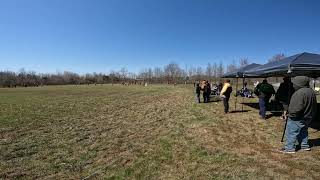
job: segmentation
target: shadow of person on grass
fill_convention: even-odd
[[[316,138],[318,139],[309,139],[309,142],[308,142],[311,147],[315,147],[320,146],[320,138]]]
[[[250,112],[250,110],[232,110],[234,111],[229,111],[229,113],[239,113],[246,112]]]
[[[248,103],[244,102],[240,104],[242,104],[248,106],[252,108],[257,109],[259,110],[260,108],[259,107],[259,103]]]

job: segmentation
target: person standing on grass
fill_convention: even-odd
[[[207,85],[206,80],[203,80],[202,83],[202,87],[201,87],[203,91],[203,95],[204,103],[207,103]]]
[[[282,120],[283,118],[284,120],[287,113],[288,107],[290,100],[291,97],[294,91],[294,89],[290,78],[289,77],[285,77],[284,76],[283,81],[280,85],[275,95],[275,99],[281,103],[282,105],[283,112],[282,116]]]
[[[206,95],[207,101],[208,103],[210,101],[211,89],[211,84],[208,82],[210,81],[206,81],[206,85],[207,91]]]
[[[266,79],[264,79],[262,83],[258,84],[254,91],[257,96],[259,97],[259,107],[260,111],[259,112],[260,118],[265,120],[266,118],[266,112],[268,105],[270,99],[273,94],[275,94],[275,91],[272,85],[268,83]]]
[[[229,112],[229,101],[232,90],[231,83],[230,85],[230,81],[228,78],[227,81],[226,79],[222,89],[220,93],[220,95],[223,99],[224,108],[224,112],[227,113]]]
[[[309,87],[310,78],[303,76],[298,76],[292,79],[293,87],[295,90],[291,98],[288,110],[288,118],[286,130],[286,138],[285,147],[280,150],[281,152],[286,153],[295,153],[296,148],[295,144],[297,140],[300,145],[300,150],[309,151],[311,150],[308,144],[308,127],[311,121],[316,117],[317,111],[317,102],[316,95],[313,89]]]
[[[197,88],[195,88],[196,92],[196,100],[199,104],[200,102],[200,93],[201,91],[199,83],[197,83],[195,87]]]

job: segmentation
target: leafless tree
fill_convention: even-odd
[[[212,79],[214,73],[213,66],[209,63],[207,64],[206,73],[207,79],[210,79],[208,80]]]
[[[128,70],[124,67],[122,68],[121,68],[119,72],[121,76],[122,81],[126,81],[127,76],[128,72]]]
[[[278,61],[286,57],[283,53],[280,53],[273,56],[273,57],[268,60],[268,62],[273,62]]]
[[[242,58],[239,60],[239,64],[240,68],[245,66],[249,65],[249,59],[247,58]]]
[[[223,73],[224,75],[224,69],[223,64],[224,63],[220,62],[217,69],[217,76],[218,78],[222,77]]]
[[[164,69],[164,70],[168,83],[174,83],[179,79],[177,78],[181,78],[182,70],[179,66],[179,65],[175,63],[171,63],[167,65],[166,65]]]

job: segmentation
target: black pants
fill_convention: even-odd
[[[210,92],[207,92],[206,96],[207,94],[207,102],[210,102]]]
[[[200,93],[196,95],[196,102],[199,103],[200,103]]]
[[[229,110],[229,98],[231,97],[225,97],[224,99],[223,97],[224,111],[226,114]]]
[[[203,94],[204,103],[208,102],[207,95],[206,91],[205,93],[204,91]]]

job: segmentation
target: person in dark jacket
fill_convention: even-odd
[[[211,89],[211,85],[208,80],[207,82],[206,80],[206,84],[207,92],[206,94],[207,102],[210,102]]]
[[[256,88],[255,89],[255,93],[259,98],[259,110],[260,108],[259,114],[261,119],[266,119],[266,112],[268,105],[270,99],[273,94],[275,94],[275,91],[272,85],[268,83],[266,79],[264,79],[262,83],[258,84]]]
[[[300,145],[301,150],[308,151],[312,150],[308,144],[308,127],[311,121],[316,117],[317,109],[317,102],[316,95],[313,89],[311,89],[309,85],[310,79],[305,76],[298,76],[292,79],[293,86],[295,90],[291,98],[288,110],[288,120],[286,130],[286,140],[285,147],[280,152],[287,153],[295,153],[296,148],[295,146],[295,142],[298,141]]]
[[[197,83],[196,86],[196,100],[199,104],[200,102],[200,95],[201,91],[199,83]]]
[[[288,107],[291,97],[294,92],[293,84],[292,83],[290,78],[289,77],[285,77],[284,76],[283,81],[280,85],[275,95],[275,99],[282,104],[283,112],[282,119],[285,119],[285,117],[287,113]]]
[[[208,102],[207,95],[208,92],[207,89],[208,91],[207,86],[207,81],[205,80],[202,81],[202,84],[203,88],[202,86],[203,94],[203,99],[204,103],[207,103]]]

